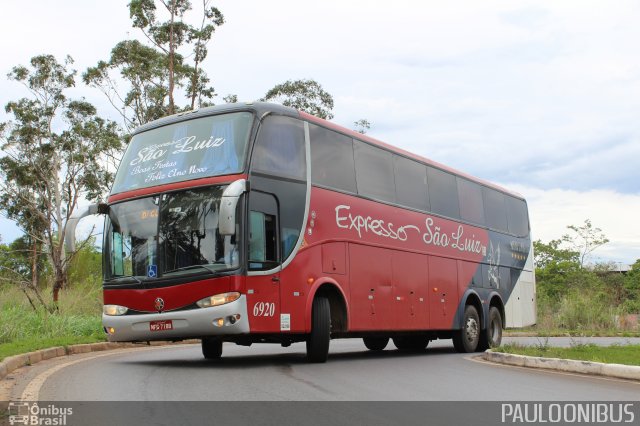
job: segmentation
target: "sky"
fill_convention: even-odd
[[[640,228],[637,219],[640,208],[640,101],[640,4],[636,1],[493,1],[394,1],[326,0],[319,2],[281,0],[257,1],[220,0],[213,3],[224,14],[226,22],[212,38],[205,67],[220,98],[235,93],[242,102],[261,98],[272,86],[290,79],[316,79],[335,99],[333,122],[348,127],[363,117],[372,123],[368,135],[521,193],[528,200],[533,238],[545,241],[562,237],[569,225],[581,225],[588,218],[612,241],[595,252],[591,260],[629,264],[640,258]],[[142,38],[139,30],[131,28],[126,0],[68,0],[61,2],[30,0],[27,14],[22,0],[4,0],[0,23],[3,45],[0,66],[1,76],[38,54],[71,55],[79,72],[107,58],[112,47],[123,39]],[[98,91],[80,86],[72,94],[95,103],[103,115],[116,118],[114,111]],[[0,105],[26,94],[19,84],[0,77]],[[6,243],[20,234],[6,219],[0,217],[0,234]],[[2,110],[0,121],[10,119]]]

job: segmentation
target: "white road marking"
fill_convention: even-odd
[[[167,348],[167,346],[153,346],[155,347],[139,348],[127,348],[108,351],[107,353],[97,354],[79,359],[56,365],[46,370],[31,380],[25,388],[21,396],[20,401],[39,401],[39,397],[40,391],[45,381],[51,376],[57,372],[67,367],[86,361],[108,356],[111,356],[134,351],[145,351],[163,348]]]

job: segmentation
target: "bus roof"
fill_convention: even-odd
[[[133,135],[162,126],[196,118],[225,113],[244,111],[254,112],[260,118],[269,113],[300,118],[344,134],[348,136],[374,145],[403,156],[437,168],[480,184],[514,196],[518,198],[525,199],[522,195],[490,182],[460,171],[440,163],[378,140],[366,135],[298,110],[277,104],[262,102],[244,102],[240,103],[218,105],[179,113],[147,123],[137,128],[132,134]]]

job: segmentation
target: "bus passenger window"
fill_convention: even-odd
[[[505,194],[489,188],[484,188],[484,203],[486,223],[489,228],[504,232],[508,232],[507,218],[505,202]]]
[[[432,167],[428,167],[427,172],[429,188],[429,195],[431,211],[436,214],[442,215],[454,219],[460,219],[460,212],[456,177],[452,174]]]
[[[418,162],[396,155],[394,157],[394,169],[396,192],[397,203],[401,205],[417,209],[423,211],[429,211],[429,205],[426,166]]]
[[[353,140],[345,135],[311,124],[309,126],[311,158],[312,167],[311,171],[312,183],[329,188],[352,193],[356,193],[356,185],[353,146]]]
[[[510,233],[517,236],[522,237],[527,235],[529,231],[529,222],[527,212],[527,207],[525,201],[509,196],[508,195],[507,200],[508,227]]]
[[[302,180],[306,180],[306,162],[303,123],[290,117],[270,116],[262,124],[252,156],[252,166],[253,170],[270,174]]]
[[[358,194],[364,196],[377,200],[393,203],[396,203],[393,158],[391,153],[382,149],[370,145],[354,139],[354,151],[356,178]]]
[[[460,215],[461,219],[475,224],[481,225],[485,225],[484,207],[483,203],[482,188],[479,184],[475,183],[463,178],[458,177],[457,179],[460,208]]]

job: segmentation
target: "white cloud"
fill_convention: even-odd
[[[567,229],[568,225],[581,226],[587,218],[591,221],[594,227],[599,227],[611,242],[593,252],[593,260],[612,261],[630,264],[640,258],[640,227],[638,223],[638,212],[640,212],[640,194],[624,194],[609,190],[601,190],[579,191],[560,189],[544,190],[537,188],[515,184],[503,185],[520,193],[527,198],[529,209],[533,238],[547,242],[553,239],[559,239],[565,234],[572,232]]]

